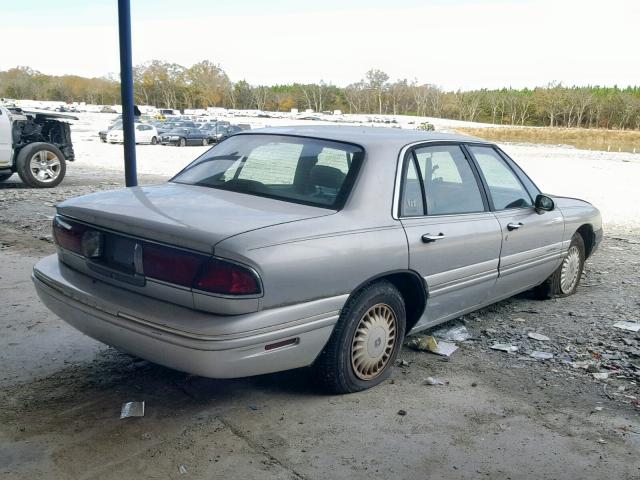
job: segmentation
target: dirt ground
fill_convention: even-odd
[[[409,479],[515,479],[640,478],[640,334],[613,328],[617,320],[639,321],[640,300],[640,231],[609,229],[600,249],[589,261],[582,285],[573,297],[541,302],[522,294],[459,320],[472,334],[449,359],[405,348],[391,380],[369,391],[345,396],[329,396],[320,391],[308,369],[237,380],[210,380],[176,372],[118,352],[80,334],[45,309],[36,296],[30,280],[31,266],[41,257],[54,251],[49,230],[55,203],[67,197],[121,185],[121,174],[101,174],[98,179],[90,169],[72,166],[64,183],[53,191],[24,189],[16,178],[0,185],[0,475],[4,479],[122,479],[145,478],[334,479],[404,478]],[[122,402],[146,401],[145,417],[119,419]],[[521,348],[515,355],[490,349],[495,342],[509,342]],[[528,355],[536,349],[554,354],[551,360],[535,361]],[[532,340],[526,333],[535,331],[550,337],[547,341]],[[427,376],[443,380],[446,385],[425,386]],[[163,177],[143,176],[142,183],[159,182]],[[610,373],[608,380],[597,380],[592,373]]]

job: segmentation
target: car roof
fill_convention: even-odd
[[[373,147],[378,147],[382,144],[386,147],[401,148],[409,144],[423,141],[428,142],[443,141],[492,143],[476,137],[432,131],[424,131],[383,127],[328,125],[307,125],[303,126],[288,126],[263,128],[246,131],[238,135],[271,134],[292,135],[314,137],[324,139],[358,144],[364,148]]]

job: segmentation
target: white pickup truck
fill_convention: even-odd
[[[43,188],[53,187],[59,184],[64,177],[66,170],[66,162],[75,160],[71,138],[70,125],[64,120],[78,120],[74,116],[45,111],[24,111],[18,108],[8,108],[0,105],[0,182],[7,180],[13,173],[17,173],[25,184],[32,187]]]

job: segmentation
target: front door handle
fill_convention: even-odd
[[[516,223],[512,222],[507,225],[507,228],[509,231],[516,230],[522,227],[524,223],[520,222]]]
[[[445,238],[445,236],[442,232],[437,235],[425,234],[421,237],[423,243],[430,243]]]

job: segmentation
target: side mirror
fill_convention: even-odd
[[[537,194],[535,201],[535,208],[538,213],[541,213],[545,211],[551,211],[555,209],[555,204],[552,198],[546,195],[542,194]]]

